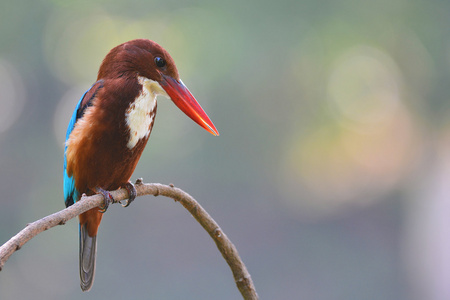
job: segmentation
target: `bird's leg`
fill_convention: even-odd
[[[121,205],[124,207],[128,207],[131,203],[136,198],[137,194],[137,192],[135,187],[130,181],[125,184],[124,188],[128,191],[129,197],[126,203]]]
[[[108,208],[110,203],[114,203],[114,199],[112,195],[107,191],[101,188],[98,187],[94,189],[96,192],[102,194],[104,198],[104,202],[103,206],[100,206],[100,211],[101,213],[105,213],[106,212]]]

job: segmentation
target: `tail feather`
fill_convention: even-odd
[[[88,291],[91,289],[94,279],[95,273],[96,259],[96,255],[97,235],[93,236],[89,236],[87,228],[86,222],[84,225],[80,225],[80,238],[79,247],[80,245],[79,254],[80,285],[83,291]]]

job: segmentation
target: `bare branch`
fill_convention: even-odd
[[[222,255],[230,267],[234,277],[236,284],[244,299],[259,299],[250,275],[246,267],[240,258],[236,248],[219,226],[195,199],[181,189],[176,188],[172,185],[155,184],[143,184],[142,179],[138,179],[136,183],[137,196],[152,195],[156,196],[161,195],[171,198],[181,203],[194,217],[208,233],[214,241]],[[89,196],[85,196],[73,205],[65,209],[29,224],[21,231],[0,247],[0,272],[5,263],[14,252],[18,250],[27,242],[41,232],[59,225],[64,225],[67,221],[88,210],[100,206],[103,202],[103,197],[100,195]],[[110,193],[117,202],[127,199],[128,195],[126,189],[119,189]]]

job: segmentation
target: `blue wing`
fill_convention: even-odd
[[[73,176],[69,176],[67,172],[67,158],[66,154],[67,150],[67,142],[78,120],[83,117],[85,111],[92,103],[99,89],[103,88],[103,80],[99,80],[87,91],[84,94],[79,101],[73,113],[68,126],[66,134],[64,154],[64,198],[66,207],[71,205],[78,201],[80,196],[80,192],[76,189],[75,184],[75,180]]]

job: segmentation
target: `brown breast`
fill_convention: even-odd
[[[67,143],[67,170],[70,177],[73,173],[77,190],[81,193],[93,194],[93,188],[100,187],[107,190],[116,189],[123,185],[130,179],[149,137],[156,112],[156,103],[145,103],[153,99],[146,99],[156,95],[147,95],[145,90],[137,78],[133,80],[120,78],[112,80],[105,80],[104,87],[98,93],[91,106],[86,111],[82,119],[77,122]]]

